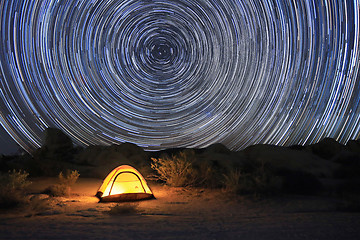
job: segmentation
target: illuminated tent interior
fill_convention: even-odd
[[[104,180],[98,191],[96,195],[100,200],[102,202],[110,202],[133,201],[151,199],[155,197],[152,192],[148,186],[143,176],[134,168],[128,165],[122,165],[112,170]]]

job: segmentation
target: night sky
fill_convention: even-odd
[[[360,51],[359,47],[360,15],[360,4],[358,0],[302,0],[298,1],[282,0],[48,0],[2,0],[0,4],[1,33],[0,54],[0,102],[1,124],[17,143],[28,151],[41,147],[42,131],[49,127],[59,128],[72,138],[75,143],[81,146],[130,142],[151,150],[175,147],[204,147],[214,143],[222,143],[234,151],[253,144],[262,143],[285,145],[314,143],[325,137],[332,137],[343,143],[360,136]]]

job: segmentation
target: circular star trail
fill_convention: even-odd
[[[359,2],[346,0],[297,1],[285,0],[109,0],[105,1],[45,0],[6,0],[0,2],[1,34],[0,55],[1,103],[1,124],[17,143],[29,152],[41,146],[42,130],[55,126],[62,130],[79,145],[105,145],[124,142],[131,142],[151,150],[175,147],[204,147],[213,143],[222,143],[235,151],[252,144],[261,143],[284,145],[313,143],[325,137],[332,137],[342,142],[359,138],[360,130],[359,32],[360,18]]]

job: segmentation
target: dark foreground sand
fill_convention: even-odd
[[[93,196],[102,181],[97,179],[80,179],[74,187],[71,196],[67,198],[52,198],[49,202],[50,207],[46,208],[41,204],[35,205],[30,209],[8,212],[3,211],[0,215],[0,239],[271,239],[275,240],[284,239],[355,239],[360,239],[360,213],[338,211],[337,200],[321,197],[286,196],[256,200],[239,196],[233,197],[226,195],[220,190],[213,190],[174,188],[158,185],[150,185],[157,199],[132,203],[136,211],[125,214],[110,215],[108,211],[117,203],[101,203]],[[33,179],[32,191],[37,194],[57,179]],[[45,198],[47,195],[36,195],[37,198]],[[121,205],[129,206],[129,202]]]

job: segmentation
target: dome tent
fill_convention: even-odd
[[[112,202],[133,201],[149,199],[155,198],[152,192],[148,186],[145,179],[136,169],[128,165],[123,165],[116,168],[109,173],[98,190],[96,195],[100,200],[100,202]]]

